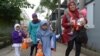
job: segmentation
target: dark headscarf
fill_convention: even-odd
[[[35,24],[40,22],[40,20],[39,20],[36,13],[33,13],[32,16],[33,20],[31,21]],[[38,18],[37,19],[34,20],[34,18]]]

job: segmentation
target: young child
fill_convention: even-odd
[[[39,44],[42,44],[43,50],[43,52],[44,56],[51,56],[51,39],[52,33],[50,29],[49,23],[46,21],[42,21],[40,25],[40,27],[37,32],[37,37],[39,40]]]
[[[76,24],[77,22],[76,29],[77,30],[79,30],[80,27],[86,24],[86,22],[83,14],[81,12],[79,16],[80,17],[77,21]],[[74,26],[73,26],[71,32],[68,34],[72,35],[74,30]],[[75,24],[75,20],[70,19],[72,20],[69,21],[73,23],[73,25],[76,25]]]
[[[25,39],[28,44],[29,44],[33,41],[32,40],[29,36],[28,29],[27,25],[23,25],[23,28],[22,29],[26,36],[24,39]]]
[[[22,30],[25,34],[27,36],[23,38],[23,42],[21,47],[22,51],[23,49],[25,53],[25,50],[27,50],[29,46],[28,41],[27,43],[28,35],[27,26],[23,24],[22,26]]]
[[[21,31],[20,26],[19,24],[15,24],[14,29],[15,29],[12,33],[12,39],[13,45],[11,46],[15,48],[15,56],[20,56],[20,49],[23,37],[26,37],[24,33]]]

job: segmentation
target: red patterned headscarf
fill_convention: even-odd
[[[71,18],[75,20],[79,19],[79,12],[77,8],[77,6],[76,8],[75,6],[75,10],[73,12],[70,8],[71,3],[75,3],[73,4],[76,6],[76,4],[74,1],[70,1],[68,4],[68,7],[69,13],[68,13],[70,17],[73,17]],[[77,21],[75,21],[74,28],[77,28]]]
[[[76,7],[76,4],[74,1],[70,1],[68,4],[68,8],[70,13],[69,14],[72,18],[73,16],[73,19],[79,18],[79,13],[77,7],[76,8],[75,11],[71,11],[70,7],[71,3],[74,3]]]

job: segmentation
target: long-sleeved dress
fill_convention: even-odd
[[[40,40],[42,43],[44,56],[51,56],[51,36],[53,35],[51,31],[49,30],[44,31],[40,29],[39,31],[38,29],[37,36]]]
[[[31,37],[32,41],[33,44],[37,44],[37,36],[36,38],[37,29],[39,28],[40,24],[40,22],[36,23],[33,23],[32,20],[29,24],[28,30],[29,32],[29,36]]]

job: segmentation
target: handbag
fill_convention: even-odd
[[[83,28],[79,30],[77,34],[78,34],[77,38],[75,39],[79,42],[85,44],[87,44],[88,40],[87,34],[86,31],[88,29],[85,28]]]

